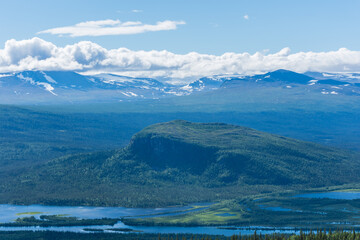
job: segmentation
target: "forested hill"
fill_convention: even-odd
[[[320,145],[257,131],[250,128],[219,123],[193,123],[180,120],[157,124],[146,128],[133,137],[127,151],[132,158],[140,162],[144,162],[155,169],[163,169],[172,168],[198,175],[206,176],[207,181],[216,182],[222,185],[227,183],[288,185],[295,184],[305,184],[311,186],[333,185],[352,181],[357,178],[356,173],[360,168],[360,159],[356,155],[333,148],[325,147]]]
[[[4,203],[36,203],[65,205],[78,205],[82,204],[134,206],[141,207],[180,204],[188,202],[211,201],[243,195],[288,189],[301,189],[359,182],[360,159],[358,154],[337,149],[266,133],[243,127],[219,123],[193,123],[180,120],[157,124],[148,127],[133,136],[129,145],[122,150],[82,154],[60,158],[30,169],[26,172],[2,182],[0,186],[0,201]]]

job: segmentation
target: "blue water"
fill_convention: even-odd
[[[65,206],[52,206],[32,205],[28,206],[10,205],[0,205],[0,222],[10,222],[19,217],[32,216],[39,216],[42,214],[51,215],[60,214],[64,214],[81,218],[120,218],[125,216],[132,217],[150,214],[164,214],[162,215],[178,214],[178,211],[186,211],[184,212],[194,211],[193,206],[200,206],[207,207],[211,205],[211,203],[206,204],[195,204],[183,207],[156,208],[152,209],[129,208],[115,207],[87,207]],[[292,228],[277,229],[260,227],[237,228],[236,230],[230,229],[222,229],[215,227],[181,227],[159,226],[128,226],[120,221],[113,226],[83,226],[61,227],[0,227],[0,231],[16,231],[20,230],[35,231],[42,231],[46,230],[55,231],[65,231],[87,233],[89,232],[82,229],[89,228],[102,229],[106,232],[112,232],[105,229],[114,228],[129,228],[146,233],[162,233],[164,234],[171,233],[210,234],[230,236],[234,234],[252,234],[256,229],[258,233],[267,234],[276,232],[289,233],[297,232]],[[26,212],[41,212],[41,214],[27,214],[17,215],[17,214]]]
[[[258,234],[286,233],[299,233],[299,230],[292,228],[285,228],[279,229],[259,227],[254,226],[250,227],[242,228],[237,228],[236,230],[228,229],[223,229],[216,227],[173,227],[161,226],[157,227],[135,226],[128,226],[120,222],[112,226],[86,226],[64,227],[4,227],[0,227],[0,231],[43,231],[47,230],[50,231],[61,231],[72,232],[89,233],[89,231],[85,231],[82,229],[87,228],[104,229],[104,232],[110,232],[119,233],[121,232],[107,230],[105,229],[114,228],[129,228],[140,231],[144,233],[157,233],[166,234],[170,233],[181,234],[187,233],[192,234],[203,234],[220,235],[231,236],[235,234],[237,235],[241,233],[241,235],[252,235],[256,229]]]
[[[295,211],[297,211],[292,209],[280,207],[275,207],[263,205],[257,205],[262,209],[272,211],[279,211],[284,212]]]
[[[294,197],[309,198],[321,198],[338,199],[349,200],[360,199],[360,192],[326,192],[322,193],[312,193],[295,195]]]
[[[264,209],[272,211],[280,211],[285,212],[292,211],[294,210],[286,208],[280,207],[267,207]]]
[[[137,216],[155,214],[164,214],[173,212],[184,211],[190,211],[193,205],[181,207],[156,208],[152,209],[136,208],[112,207],[93,207],[71,206],[54,206],[32,205],[28,206],[14,205],[0,204],[0,222],[10,222],[15,220],[16,218],[30,216],[28,215],[16,215],[18,214],[28,212],[41,212],[41,214],[48,215],[66,214],[68,216],[72,216],[81,218],[85,219],[104,218],[119,218],[127,216]]]
[[[225,217],[232,216],[236,216],[236,214],[227,213],[223,213],[221,214],[216,214],[216,216],[221,216]]]

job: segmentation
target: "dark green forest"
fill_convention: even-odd
[[[133,135],[145,127],[160,122],[170,121],[176,119],[182,119],[195,122],[221,122],[251,127],[263,131],[303,140],[354,150],[360,150],[360,131],[359,122],[360,114],[356,112],[330,112],[293,110],[273,111],[258,111],[244,112],[238,111],[216,112],[135,112],[129,113],[124,110],[120,111],[114,106],[109,109],[107,105],[89,108],[82,107],[76,111],[70,111],[71,106],[62,106],[24,107],[5,105],[0,105],[0,178],[17,175],[24,168],[37,164],[41,164],[52,159],[76,153],[91,152],[97,151],[119,149],[127,145]]]
[[[0,227],[22,227],[33,226],[46,227],[53,226],[57,227],[66,226],[81,226],[104,225],[113,225],[117,223],[120,219],[111,219],[107,218],[97,219],[81,219],[74,217],[69,217],[53,215],[41,215],[38,219],[33,216],[29,217],[18,218],[13,222],[4,223],[0,223]]]
[[[360,180],[357,170],[360,166],[359,153],[333,148],[258,131],[249,128],[220,123],[194,123],[180,120],[157,124],[148,127],[133,136],[128,146],[123,149],[71,155],[52,160],[38,166],[28,168],[18,175],[0,183],[0,201],[4,203],[23,204],[37,203],[55,205],[82,205],[105,206],[148,207],[176,205],[197,202],[208,202],[262,193],[356,183]]]
[[[328,231],[324,230],[310,231],[305,233],[301,231],[298,235],[292,234],[280,234],[282,233],[267,234],[263,235],[255,232],[251,235],[235,235],[228,237],[215,235],[183,234],[137,234],[131,233],[127,234],[107,233],[89,233],[85,234],[81,233],[61,232],[43,231],[29,232],[31,231],[16,231],[12,232],[8,231],[0,231],[0,239],[5,240],[83,240],[360,240],[360,233],[353,231]]]

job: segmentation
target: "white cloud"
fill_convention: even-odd
[[[124,48],[112,49],[108,50],[93,42],[83,41],[63,47],[59,47],[38,37],[26,40],[18,41],[12,39],[7,41],[4,48],[0,50],[0,72],[5,73],[14,71],[33,70],[70,70],[95,73],[104,72],[120,73],[124,75],[150,77],[163,77],[176,79],[176,81],[186,81],[190,78],[220,74],[251,74],[270,71],[278,69],[286,69],[300,72],[311,71],[334,72],[360,72],[360,51],[354,51],[344,48],[335,51],[323,52],[305,52],[291,53],[289,48],[284,48],[276,53],[259,52],[252,54],[246,52],[242,53],[229,52],[219,55],[202,54],[195,52],[184,54],[177,54],[167,51],[134,51]]]
[[[53,51],[57,48],[54,44],[50,43],[38,38],[33,38],[32,40],[18,41],[13,39],[9,40],[5,43],[5,47],[3,51],[7,54],[6,55],[2,54],[4,59],[5,60],[12,64],[17,64],[21,60],[27,57],[27,56],[31,56],[39,60],[45,59],[50,57],[53,55]]]
[[[249,20],[249,15],[245,14],[247,15],[245,15],[242,17],[246,20]]]
[[[143,12],[143,10],[135,9],[131,11],[134,13],[139,13]]]
[[[122,22],[119,20],[106,19],[108,20],[91,21],[83,22],[70,26],[61,27],[48,29],[43,31],[38,32],[38,34],[45,34],[45,33],[62,36],[67,35],[71,37],[92,36],[120,35],[125,35],[138,34],[146,32],[162,31],[169,30],[173,30],[177,29],[177,26],[185,24],[185,21],[169,21],[171,20],[160,21],[153,25],[149,24],[145,24],[139,21],[135,21]]]

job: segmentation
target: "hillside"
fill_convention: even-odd
[[[360,163],[350,161],[349,156],[344,152],[315,144],[261,132],[249,128],[219,123],[192,123],[178,120],[167,123],[152,125],[134,136],[127,149],[136,160],[144,161],[152,167],[159,168],[174,168],[178,169],[207,177],[206,181],[217,181],[221,184],[233,182],[245,184],[270,184],[279,185],[306,184],[310,186],[321,185],[339,184],[352,174],[352,169],[343,174],[343,164],[351,165]],[[327,176],[332,169],[332,176]]]
[[[315,144],[257,131],[249,128],[219,123],[193,123],[181,120],[157,124],[148,127],[133,136],[128,146],[120,150],[73,155],[60,158],[32,168],[20,175],[3,182],[0,187],[0,202],[5,203],[36,203],[66,205],[88,204],[93,205],[115,205],[139,207],[160,206],[233,198],[237,196],[288,189],[300,189],[358,182],[360,177],[357,173],[360,168],[360,159],[358,154]]]

